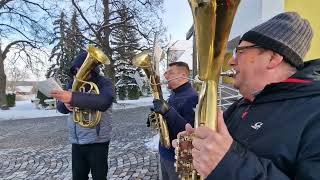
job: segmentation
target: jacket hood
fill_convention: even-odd
[[[317,81],[320,80],[320,59],[313,59],[315,60],[311,60],[304,63],[304,68],[296,73],[295,75],[299,78],[299,77],[303,78]]]
[[[303,69],[298,71],[292,76],[286,80],[278,83],[273,83],[268,85],[256,96],[255,101],[257,103],[262,103],[274,101],[278,101],[297,98],[311,96],[320,95],[320,59],[316,59],[311,61],[305,62]]]
[[[79,69],[87,57],[88,53],[85,51],[83,52],[82,52],[76,57],[72,63],[72,65],[70,69],[70,72],[72,76],[75,76],[77,72],[77,69]],[[100,72],[100,68],[97,66],[96,68],[91,71],[91,75],[94,77],[98,76]]]

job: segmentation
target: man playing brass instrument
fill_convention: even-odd
[[[233,58],[229,60],[229,65],[237,71],[234,80],[234,87],[238,89],[244,97],[237,101],[223,113],[218,113],[217,132],[205,127],[193,129],[190,125],[186,125],[186,131],[190,133],[195,132],[195,137],[192,143],[194,147],[192,150],[193,164],[196,169],[204,178],[218,180],[287,180],[291,179],[308,180],[315,180],[320,178],[320,115],[319,106],[320,102],[319,61],[310,61],[303,64],[303,59],[310,47],[312,36],[312,30],[308,21],[301,18],[296,12],[286,12],[278,15],[245,33],[242,37],[238,46],[235,50]]]
[[[100,75],[100,69],[97,67],[91,70],[87,81],[96,83],[100,90],[100,94],[95,94],[79,92],[61,91],[54,90],[51,94],[54,97],[59,100],[57,104],[57,108],[60,113],[69,114],[68,120],[69,136],[69,140],[72,145],[72,174],[73,180],[88,180],[88,175],[91,170],[93,180],[100,180],[107,179],[108,165],[108,151],[111,134],[111,107],[113,100],[112,89],[112,85],[110,80]],[[90,128],[81,126],[77,123],[74,122],[74,107],[76,107],[93,110],[98,110],[102,112],[101,119],[99,123],[94,127]],[[79,54],[74,61],[70,71],[73,76],[75,76],[87,57],[87,52]],[[71,89],[71,84],[69,84],[68,89]]]
[[[163,100],[153,100],[154,107],[154,111],[163,115],[168,125],[170,139],[170,143],[174,139],[176,139],[179,132],[183,131],[185,126],[187,123],[194,124],[194,109],[198,101],[198,97],[197,92],[193,89],[188,81],[189,75],[189,68],[187,63],[181,62],[174,62],[170,64],[167,70],[164,75],[168,83],[168,89],[171,89],[172,91],[169,98],[167,102]],[[174,167],[175,155],[173,148],[168,149],[159,143],[159,150],[161,167],[162,177],[163,180],[174,180],[179,179]]]

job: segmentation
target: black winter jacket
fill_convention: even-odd
[[[186,83],[172,91],[168,100],[170,107],[168,111],[164,115],[164,119],[166,120],[168,127],[170,138],[170,143],[174,139],[176,139],[178,133],[185,130],[185,125],[188,123],[194,125],[194,115],[195,117],[194,109],[198,101],[198,95],[196,91],[192,87],[190,83]],[[167,160],[175,161],[175,155],[174,150],[171,146],[170,150],[166,148],[159,143],[159,152],[161,157]]]
[[[291,179],[298,180],[320,180],[320,112],[319,108],[320,102],[320,82],[319,80],[320,64],[319,60],[305,63],[305,68],[294,75],[285,81],[267,85],[255,98],[254,102],[249,102],[243,99],[241,99],[232,105],[224,114],[224,118],[230,133],[234,140],[233,144],[223,159],[207,178],[217,180],[221,179],[230,180],[287,180]]]

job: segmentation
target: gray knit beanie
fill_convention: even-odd
[[[310,47],[311,42],[313,35],[312,29],[308,20],[301,18],[298,13],[294,12],[286,12],[277,15],[269,20],[255,27],[244,34],[241,39],[255,44],[278,53],[283,56],[286,62],[299,69],[299,68],[303,67],[303,60],[306,54]]]

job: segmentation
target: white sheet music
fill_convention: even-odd
[[[162,49],[158,40],[156,38],[153,51],[153,60],[154,68],[156,75],[160,76],[159,67],[159,63],[160,61],[163,57],[163,53],[164,53]]]
[[[50,94],[51,91],[54,90],[63,90],[59,83],[52,77],[48,79],[43,81],[38,82],[37,85],[38,90],[48,97],[51,97]]]

